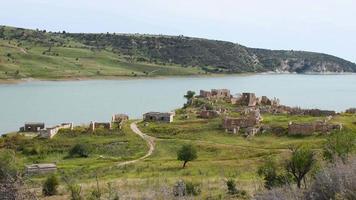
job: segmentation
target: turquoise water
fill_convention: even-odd
[[[169,111],[179,107],[185,102],[183,96],[187,90],[193,90],[217,88],[229,88],[233,94],[244,92],[255,92],[258,96],[265,95],[279,98],[282,104],[307,108],[333,109],[339,111],[352,107],[356,107],[356,75],[267,75],[234,76],[199,78],[174,78],[152,79],[120,80],[62,81],[39,81],[16,84],[6,84],[0,85],[0,134],[17,130],[25,122],[44,122],[48,125],[65,122],[73,122],[77,124],[88,124],[91,120],[100,121],[109,121],[114,113],[127,113],[132,118],[141,118],[142,114],[149,111]]]

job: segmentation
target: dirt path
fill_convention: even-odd
[[[118,164],[117,166],[121,166],[130,164],[135,163],[139,161],[143,160],[151,155],[152,155],[153,152],[155,148],[155,144],[154,142],[155,138],[147,135],[141,132],[141,131],[137,126],[136,122],[132,122],[130,125],[131,130],[136,134],[140,136],[142,139],[146,141],[149,148],[148,152],[143,156],[137,159],[123,162]]]

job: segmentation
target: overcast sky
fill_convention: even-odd
[[[28,28],[36,28],[57,31],[65,30],[69,32],[99,32],[142,33],[180,35],[192,36],[236,42],[246,46],[273,49],[289,49],[322,52],[338,56],[356,62],[356,0],[124,0],[1,0],[0,24]]]

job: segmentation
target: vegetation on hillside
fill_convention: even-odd
[[[123,34],[106,33],[102,34],[92,34],[57,32],[48,32],[44,30],[33,30],[0,26],[0,79],[40,78],[45,79],[77,78],[86,77],[102,77],[128,76],[132,77],[141,76],[190,75],[219,73],[236,73],[251,72],[284,71],[301,73],[314,72],[356,72],[356,65],[348,61],[332,56],[324,54],[299,51],[277,51],[249,48],[235,43],[178,36]]]

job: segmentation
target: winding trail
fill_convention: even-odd
[[[131,130],[136,134],[140,136],[141,138],[147,142],[147,145],[149,148],[148,152],[143,156],[137,159],[133,160],[126,161],[118,164],[117,166],[122,166],[138,162],[139,161],[143,160],[148,157],[152,155],[152,154],[155,149],[155,145],[154,141],[156,138],[149,136],[141,132],[141,131],[137,126],[136,122],[132,122],[130,125]]]

